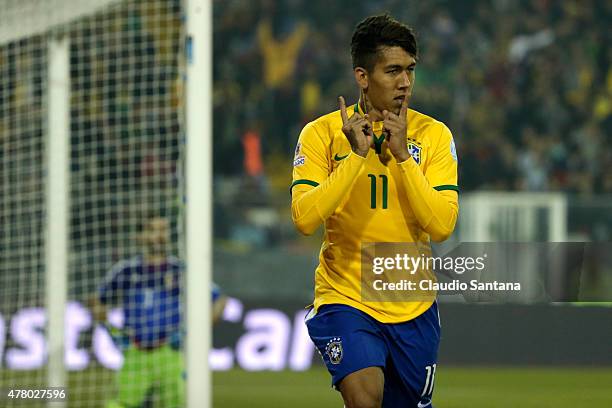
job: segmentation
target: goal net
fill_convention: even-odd
[[[67,144],[67,269],[63,369],[67,398],[58,404],[74,407],[106,407],[124,400],[133,406],[172,406],[182,399],[183,388],[182,343],[177,290],[182,284],[182,231],[184,118],[183,85],[185,75],[183,6],[181,0],[1,0],[0,5],[0,216],[0,390],[50,388],[48,359],[54,351],[48,342],[49,262],[55,236],[45,233],[49,224],[50,175],[49,145],[64,136]],[[53,77],[49,64],[63,46],[66,52],[66,78]],[[45,406],[42,400],[11,398],[0,394],[0,406]],[[65,113],[65,132],[50,124]],[[52,88],[66,89],[65,100],[53,96]]]
[[[551,282],[561,281],[564,277],[565,257],[570,245],[563,246],[567,239],[567,197],[561,193],[501,192],[475,192],[462,195],[460,204],[461,208],[457,236],[458,241],[470,245],[473,251],[481,253],[493,252],[497,254],[489,260],[492,271],[506,280],[523,284],[521,291],[505,301],[526,302],[543,301],[546,297],[544,293],[552,288],[544,288]],[[557,249],[558,255],[554,262],[549,262],[547,255]]]

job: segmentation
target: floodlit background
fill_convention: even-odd
[[[304,351],[294,338],[302,335],[300,306],[311,302],[313,278],[321,237],[298,237],[291,223],[288,191],[293,152],[300,129],[310,120],[337,109],[337,95],[344,95],[350,104],[359,98],[352,74],[349,48],[351,33],[356,23],[370,14],[386,11],[415,28],[421,52],[411,107],[446,123],[453,132],[459,155],[460,220],[449,246],[462,242],[530,242],[591,241],[602,243],[597,256],[587,255],[597,267],[584,267],[576,304],[536,305],[526,299],[519,304],[469,305],[454,297],[441,297],[442,342],[434,403],[441,407],[567,407],[611,403],[612,395],[603,385],[610,379],[610,358],[603,338],[611,336],[603,322],[612,318],[612,310],[592,300],[611,301],[612,288],[609,243],[612,232],[612,147],[612,74],[609,25],[612,17],[611,3],[602,1],[299,1],[215,2],[214,116],[215,152],[215,278],[230,294],[245,303],[256,301],[239,323],[224,323],[216,330],[216,347],[235,347],[235,359],[218,363],[234,367],[215,376],[215,403],[219,406],[237,406],[245,395],[264,406],[342,406],[339,398],[329,387],[329,379],[316,352],[309,372],[278,375],[271,372],[249,374],[235,369],[305,370]],[[269,337],[270,353],[253,362],[242,346],[263,330]],[[256,318],[273,302],[286,316],[269,316],[270,325],[259,328]],[[520,271],[535,276],[541,273],[533,259],[527,259]],[[241,384],[244,393],[235,394],[235,384]],[[586,335],[593,328],[598,334]]]
[[[610,240],[612,233],[612,59],[610,31],[612,3],[601,0],[571,1],[521,0],[423,1],[213,0],[214,280],[230,298],[222,321],[214,328],[213,407],[340,407],[342,403],[308,338],[303,323],[304,307],[312,301],[313,275],[322,236],[300,237],[291,224],[289,190],[293,153],[300,130],[308,121],[336,109],[338,94],[354,103],[358,97],[352,74],[349,47],[353,26],[367,15],[387,11],[416,30],[420,51],[412,108],[445,122],[453,132],[459,156],[461,218],[449,246],[464,242],[547,242],[580,241],[597,243],[585,259],[597,259],[582,270],[578,297],[551,306],[524,299],[514,303],[468,304],[460,297],[441,298],[443,337],[433,403],[438,407],[578,407],[611,405],[612,357],[609,351],[612,287]],[[45,384],[45,240],[49,91],[49,40],[60,34],[69,39],[69,73],[70,213],[66,366],[71,394],[68,407],[102,407],[113,394],[115,370],[121,365],[121,354],[103,328],[94,325],[86,302],[114,263],[140,250],[134,237],[144,213],[162,209],[171,220],[173,254],[184,256],[184,224],[185,94],[185,9],[179,0],[110,0],[80,9],[73,0],[55,0],[48,11],[34,1],[2,0],[0,8],[0,286],[0,388]],[[0,406],[41,406],[36,402],[2,401]],[[526,261],[523,272],[537,275],[537,263]],[[164,405],[153,396],[147,404]]]

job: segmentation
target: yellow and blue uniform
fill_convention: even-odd
[[[366,320],[380,324],[418,323],[420,318],[432,322],[426,311],[438,313],[433,300],[368,302],[361,299],[361,248],[363,243],[394,242],[416,243],[425,252],[430,250],[430,241],[443,241],[453,232],[458,213],[457,158],[453,138],[449,129],[441,122],[409,108],[407,115],[407,144],[412,157],[399,164],[388,150],[382,134],[383,122],[374,122],[375,143],[365,158],[355,154],[342,130],[342,120],[339,110],[321,117],[305,126],[299,138],[294,159],[292,194],[292,217],[297,228],[305,234],[313,233],[319,225],[324,224],[324,238],[315,275],[315,292],[314,307],[309,316],[309,332],[325,359],[329,343],[342,336],[334,331],[334,321],[340,321],[329,316],[331,309],[349,307],[358,311]],[[431,371],[435,361],[438,334],[433,330],[431,338],[431,356],[422,360],[423,384],[426,379],[425,371]],[[349,364],[348,370],[338,370],[338,365],[326,361],[336,383],[351,372],[358,369],[359,364]],[[361,364],[380,365],[386,363],[379,358],[368,361],[366,357]],[[316,322],[317,314],[324,315],[329,324],[324,326]],[[356,106],[346,109],[349,116],[360,107]],[[332,325],[327,332],[322,327]],[[351,334],[343,333],[353,339]]]

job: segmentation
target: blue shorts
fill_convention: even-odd
[[[413,320],[395,324],[383,324],[358,309],[342,304],[323,305],[313,317],[311,312],[307,315],[306,323],[310,336],[320,353],[332,377],[332,385],[336,387],[345,376],[364,368],[376,366],[383,368],[385,381],[383,400],[383,408],[420,407],[433,408],[431,404],[440,336],[440,327],[437,303],[434,303],[428,310]]]

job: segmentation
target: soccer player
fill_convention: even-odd
[[[105,282],[100,286],[98,294],[91,300],[95,319],[105,323],[108,305],[117,305],[123,309],[125,326],[121,329],[109,328],[114,341],[123,350],[124,362],[117,376],[118,398],[108,403],[106,408],[135,407],[143,406],[153,391],[159,391],[159,397],[164,407],[182,407],[184,403],[184,368],[181,350],[182,342],[181,284],[183,277],[183,264],[176,258],[168,254],[169,234],[169,223],[166,217],[152,213],[145,220],[139,238],[143,246],[142,254],[118,263],[111,269]],[[214,284],[212,291],[213,311],[213,322],[220,318],[226,298]]]
[[[411,29],[386,15],[368,17],[357,25],[352,37],[351,50],[355,79],[360,91],[359,102],[347,108],[343,97],[339,97],[339,109],[307,124],[300,134],[293,163],[292,216],[294,224],[303,234],[311,234],[323,223],[326,230],[315,275],[315,300],[306,322],[310,336],[321,354],[332,377],[332,384],[341,394],[347,408],[400,407],[431,407],[440,332],[438,309],[434,299],[422,301],[368,302],[361,299],[361,243],[392,242],[411,242],[430,247],[430,241],[444,241],[453,231],[458,214],[457,159],[451,132],[443,123],[408,107],[414,84],[418,53],[416,39]]]

